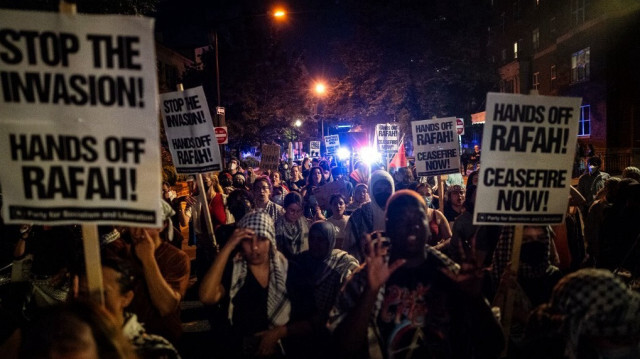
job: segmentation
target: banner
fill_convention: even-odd
[[[329,136],[325,136],[325,140],[326,154],[328,155],[336,154],[340,146],[340,142],[339,137],[338,135],[327,135]]]
[[[263,144],[261,148],[261,157],[260,168],[263,172],[267,170],[277,171],[280,159],[280,145],[273,145]]]
[[[541,225],[562,223],[567,209],[575,145],[576,147],[581,98],[570,98],[489,93],[487,97],[487,107],[485,125],[483,136],[482,159],[474,214],[474,224],[532,224]]]
[[[375,133],[376,147],[379,152],[388,152],[390,153],[397,152],[399,147],[399,124],[377,124],[375,129]]]
[[[454,173],[459,173],[460,169],[459,138],[456,132],[456,127],[457,119],[453,117],[447,118],[416,121],[411,122],[414,148],[416,170],[418,176],[430,176]]]
[[[64,224],[85,223],[130,225],[159,227],[161,223],[160,209],[161,169],[157,100],[156,62],[152,19],[132,16],[72,15],[53,13],[0,10],[0,169],[3,197],[3,218],[8,223]]]
[[[222,166],[218,143],[214,130],[214,126],[202,86],[194,88],[160,95],[161,109],[165,132],[167,136],[169,147],[177,173],[186,174],[204,173],[221,170]]]
[[[319,158],[320,156],[320,141],[310,141],[310,151],[309,156],[312,158]]]

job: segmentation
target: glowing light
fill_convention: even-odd
[[[282,9],[278,9],[274,11],[273,16],[276,18],[281,19],[285,17],[286,15],[286,11]]]
[[[298,119],[299,120],[296,120],[294,124],[296,127],[300,127],[302,125],[302,121]]]
[[[364,147],[360,149],[360,158],[366,163],[370,165],[376,163],[381,162],[382,158],[381,154],[374,148],[372,147]]]
[[[315,92],[320,95],[322,95],[326,93],[326,87],[324,83],[317,83],[315,86]]]
[[[337,156],[339,160],[345,160],[349,158],[350,156],[350,150],[345,147],[340,147],[337,151]]]

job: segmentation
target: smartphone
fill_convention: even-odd
[[[379,242],[380,242],[382,247],[386,248],[390,247],[391,243],[390,239],[387,237],[386,232],[382,231],[375,231],[371,233],[372,244],[374,245]]]

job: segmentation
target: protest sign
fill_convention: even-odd
[[[263,172],[268,170],[277,171],[280,159],[280,145],[273,145],[263,144],[261,148],[261,157],[260,168]]]
[[[0,168],[0,181],[3,187],[3,218],[9,223],[65,224],[84,223],[160,226],[160,173],[159,128],[157,120],[157,90],[153,19],[129,16],[69,15],[65,14],[0,10]]]
[[[489,93],[487,97],[486,121],[483,136],[483,150],[474,215],[474,224],[549,224],[562,223],[566,212],[574,153],[576,143],[581,100],[577,98],[552,97]]]
[[[160,99],[162,116],[170,150],[177,173],[190,174],[203,173],[222,170],[221,159],[213,123],[202,86],[182,91],[161,94]]]
[[[320,141],[310,141],[310,153],[309,153],[311,158],[316,158],[320,157]]]
[[[326,154],[328,155],[337,153],[338,150],[340,146],[340,142],[339,137],[338,135],[329,135],[324,137],[325,138],[325,142]]]
[[[376,146],[379,152],[397,152],[399,144],[399,124],[377,124],[375,130],[375,134]]]
[[[449,118],[436,119],[417,121],[411,122],[414,147],[416,171],[418,176],[431,176],[444,174],[459,173],[459,138],[456,132],[456,118],[451,117]]]

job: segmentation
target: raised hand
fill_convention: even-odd
[[[392,273],[405,263],[406,259],[398,259],[390,265],[387,263],[386,256],[387,248],[383,246],[380,240],[373,242],[370,235],[368,233],[365,238],[366,254],[366,266],[369,289],[375,292],[379,290],[384,283],[388,280]]]

